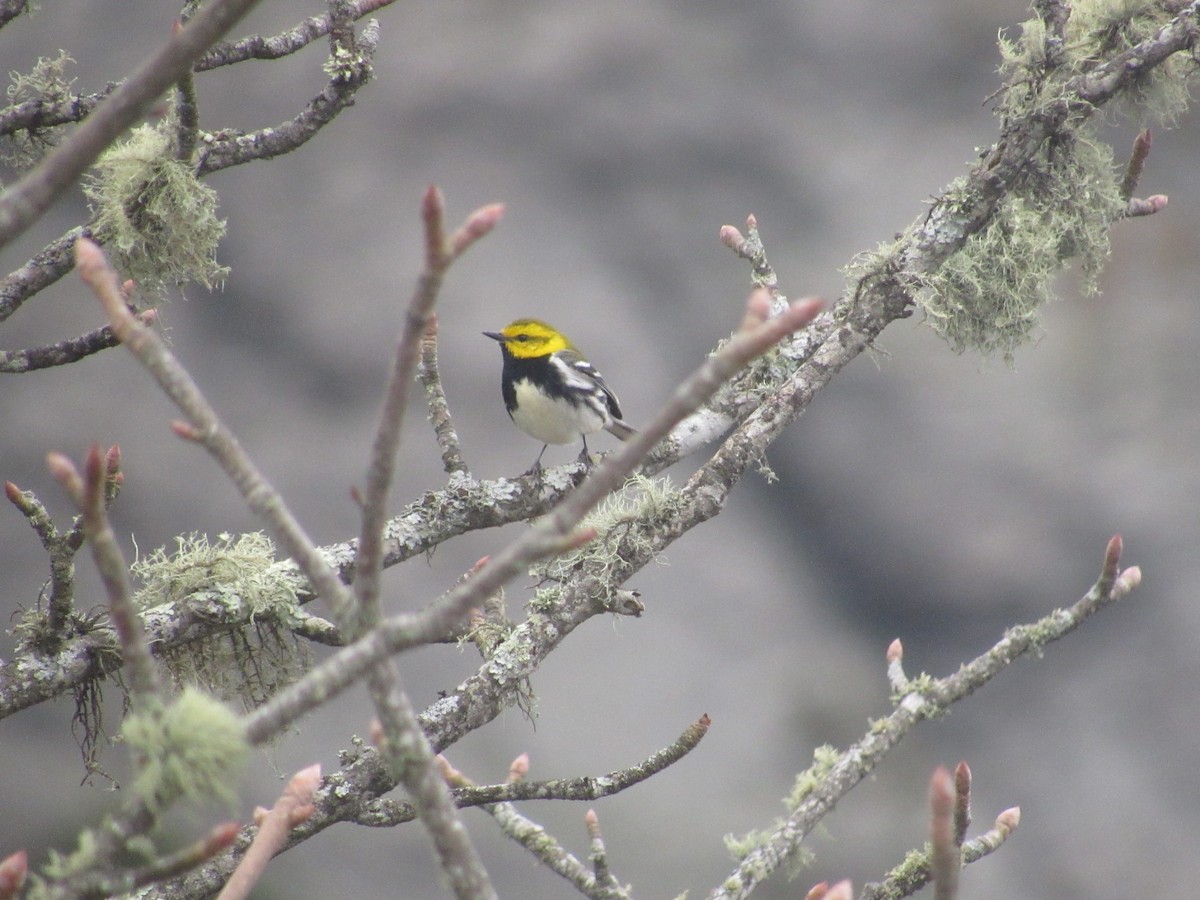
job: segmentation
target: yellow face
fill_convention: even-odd
[[[502,337],[505,348],[515,357],[521,359],[539,357],[572,348],[571,342],[562,334],[544,322],[534,319],[517,319],[499,332]]]

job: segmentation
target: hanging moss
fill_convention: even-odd
[[[76,62],[64,51],[60,51],[57,57],[39,57],[30,73],[11,72],[6,95],[10,104],[16,105],[35,100],[49,107],[69,100],[75,79],[65,76],[67,65]],[[17,169],[26,169],[40,163],[48,151],[59,143],[63,130],[62,126],[39,127],[34,125],[0,137],[0,159]]]
[[[1034,339],[1040,307],[1053,299],[1053,279],[1068,259],[1078,258],[1084,294],[1096,293],[1099,274],[1109,251],[1109,226],[1124,211],[1111,149],[1081,134],[1061,141],[1042,166],[1033,165],[1026,180],[1007,195],[985,228],[974,234],[934,272],[923,274],[917,300],[929,326],[959,352],[972,348],[989,355],[999,353],[1009,360],[1017,347]]]
[[[1014,39],[1002,34],[999,43],[1002,60],[1001,72],[1017,89],[1007,91],[999,107],[999,112],[1018,115],[1030,99],[1045,101],[1065,89],[1066,80],[1092,70],[1099,64],[1150,38],[1175,16],[1166,4],[1149,0],[1079,0],[1073,4],[1066,25],[1062,50],[1053,81],[1045,78],[1045,24],[1036,16],[1022,24],[1020,36]],[[1174,54],[1171,58],[1147,71],[1141,79],[1106,108],[1110,115],[1129,115],[1140,121],[1170,125],[1184,112],[1190,100],[1189,77],[1195,73],[1198,64],[1190,54]],[[1037,86],[1032,98],[1026,89]]]
[[[172,156],[173,143],[164,126],[143,125],[133,130],[129,138],[103,153],[84,189],[96,219],[94,234],[110,253],[119,271],[136,281],[143,290],[160,291],[166,287],[195,281],[210,289],[221,282],[229,271],[216,263],[216,249],[225,232],[225,221],[216,217],[217,193],[198,179],[191,165]]]
[[[172,554],[161,548],[134,562],[130,573],[142,583],[134,599],[143,610],[187,597],[196,611],[210,604],[217,613],[235,620],[249,613],[250,623],[218,631],[203,639],[185,642],[162,651],[159,656],[177,689],[197,684],[224,701],[252,710],[303,675],[310,666],[311,654],[307,643],[296,638],[291,629],[298,609],[296,592],[301,580],[287,577],[277,569],[272,542],[264,534],[219,535],[213,543],[204,535],[195,533],[177,538],[177,549]]]
[[[984,228],[973,234],[934,271],[904,273],[916,287],[916,300],[929,326],[959,352],[971,349],[1010,360],[1016,348],[1036,338],[1040,307],[1053,298],[1053,279],[1068,261],[1077,259],[1083,293],[1096,293],[1099,275],[1109,252],[1109,228],[1126,210],[1111,149],[1096,137],[1096,121],[1071,114],[1029,159],[1020,179],[1009,186]],[[1085,0],[1072,6],[1061,48],[1049,65],[1045,24],[1037,16],[1022,24],[1019,37],[1000,36],[1001,70],[1007,82],[995,112],[1009,121],[1034,117],[1071,96],[1072,80],[1155,34],[1173,16],[1162,4],[1143,0]],[[1169,123],[1184,110],[1190,98],[1186,79],[1198,66],[1189,54],[1177,54],[1146,75],[1105,110],[1110,114],[1134,110],[1140,118]],[[858,260],[848,273],[857,280],[895,267],[892,246]],[[964,176],[948,186],[939,207],[953,219],[956,197],[967,210],[976,205]]]

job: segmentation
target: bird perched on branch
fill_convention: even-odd
[[[514,423],[523,431],[543,443],[543,447],[529,472],[540,473],[542,455],[549,444],[568,444],[577,439],[584,440],[580,460],[591,465],[585,436],[604,429],[622,440],[628,440],[636,431],[623,421],[618,399],[600,374],[564,335],[545,322],[535,319],[524,318],[515,320],[498,332],[483,332],[486,336],[500,343],[503,360],[501,387],[506,409]]]

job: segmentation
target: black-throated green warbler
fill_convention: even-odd
[[[622,420],[618,399],[598,372],[564,335],[543,321],[524,318],[513,321],[499,332],[483,332],[486,336],[500,342],[503,360],[501,388],[506,409],[514,423],[523,431],[544,444],[530,471],[540,471],[540,458],[549,444],[568,444],[581,437],[584,445],[579,459],[589,463],[586,436],[604,429],[624,441],[636,432]]]

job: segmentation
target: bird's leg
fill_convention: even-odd
[[[586,436],[581,435],[583,442],[583,447],[577,461],[584,465],[586,469],[592,469],[593,463],[589,453],[586,441]]]
[[[532,465],[524,474],[527,476],[532,475],[536,477],[540,482],[542,473],[541,458],[548,446],[549,445],[545,444]]]

